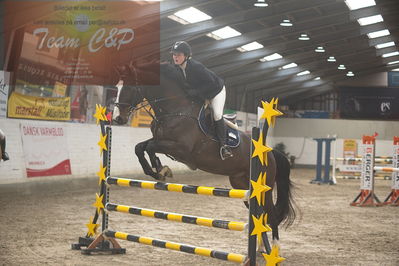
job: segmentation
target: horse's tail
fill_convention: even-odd
[[[273,150],[273,154],[275,158],[276,164],[276,170],[277,198],[275,207],[277,212],[277,225],[284,221],[284,223],[287,227],[293,224],[296,217],[295,205],[293,201],[292,190],[293,186],[291,181],[289,177],[290,173],[290,165],[289,161],[285,155],[278,151]]]

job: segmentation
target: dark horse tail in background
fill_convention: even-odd
[[[155,113],[151,128],[154,137],[138,144],[135,148],[136,153],[145,173],[159,180],[164,180],[166,176],[171,175],[170,168],[162,165],[156,153],[165,154],[185,164],[193,170],[200,169],[210,173],[229,176],[231,186],[236,189],[249,189],[251,138],[242,132],[239,132],[241,141],[239,146],[231,150],[235,156],[222,161],[219,155],[219,144],[204,134],[201,130],[198,123],[198,117],[202,104],[192,101],[186,94],[184,90],[184,79],[173,64],[159,64],[152,65],[135,66],[131,64],[118,69],[120,78],[124,85],[120,88],[113,116],[113,121],[119,124],[125,124],[136,105],[146,99]],[[288,160],[281,152],[273,150],[268,157],[267,178],[267,185],[272,188],[277,184],[277,199],[274,205],[272,189],[266,192],[265,212],[268,213],[268,222],[272,229],[273,239],[279,240],[278,225],[285,220],[288,226],[295,220],[295,211],[292,203],[290,173],[290,165]],[[145,86],[139,86],[144,79],[149,80],[159,80],[161,85]],[[151,166],[144,156],[146,151],[150,157]]]

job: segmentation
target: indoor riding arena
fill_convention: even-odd
[[[0,89],[0,265],[296,265],[399,265],[399,28],[399,2],[395,0],[216,0],[86,1],[23,1],[7,0],[1,2]]]

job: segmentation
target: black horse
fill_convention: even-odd
[[[174,65],[165,63],[156,66],[152,65],[135,66],[131,64],[118,69],[119,75],[123,83],[114,112],[114,121],[120,124],[125,124],[136,105],[146,99],[155,113],[151,128],[153,138],[137,144],[135,151],[142,166],[145,174],[161,180],[171,174],[170,169],[162,165],[159,159],[155,154],[160,153],[171,157],[185,164],[193,170],[200,169],[210,173],[228,176],[232,187],[236,189],[249,189],[251,138],[242,132],[239,132],[241,141],[239,146],[231,150],[235,156],[222,161],[219,155],[219,144],[204,134],[201,130],[198,123],[198,117],[202,104],[191,100],[184,91],[184,79]],[[268,215],[268,222],[272,229],[273,239],[279,240],[278,225],[286,219],[288,226],[295,220],[295,211],[292,203],[290,173],[290,164],[287,158],[280,152],[274,150],[268,155],[267,185],[272,188],[277,184],[277,199],[274,205],[273,200],[272,189],[266,193],[265,211]],[[148,86],[137,86],[143,79],[160,81],[160,85]],[[145,152],[150,156],[151,166],[144,156]]]

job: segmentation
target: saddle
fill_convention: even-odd
[[[201,109],[198,116],[198,120],[199,126],[202,132],[207,136],[213,140],[218,141],[216,134],[213,117],[212,115],[212,111],[205,103]],[[226,145],[233,148],[238,147],[240,143],[240,137],[238,129],[238,126],[235,121],[236,117],[236,114],[223,114],[224,121],[226,125]]]

